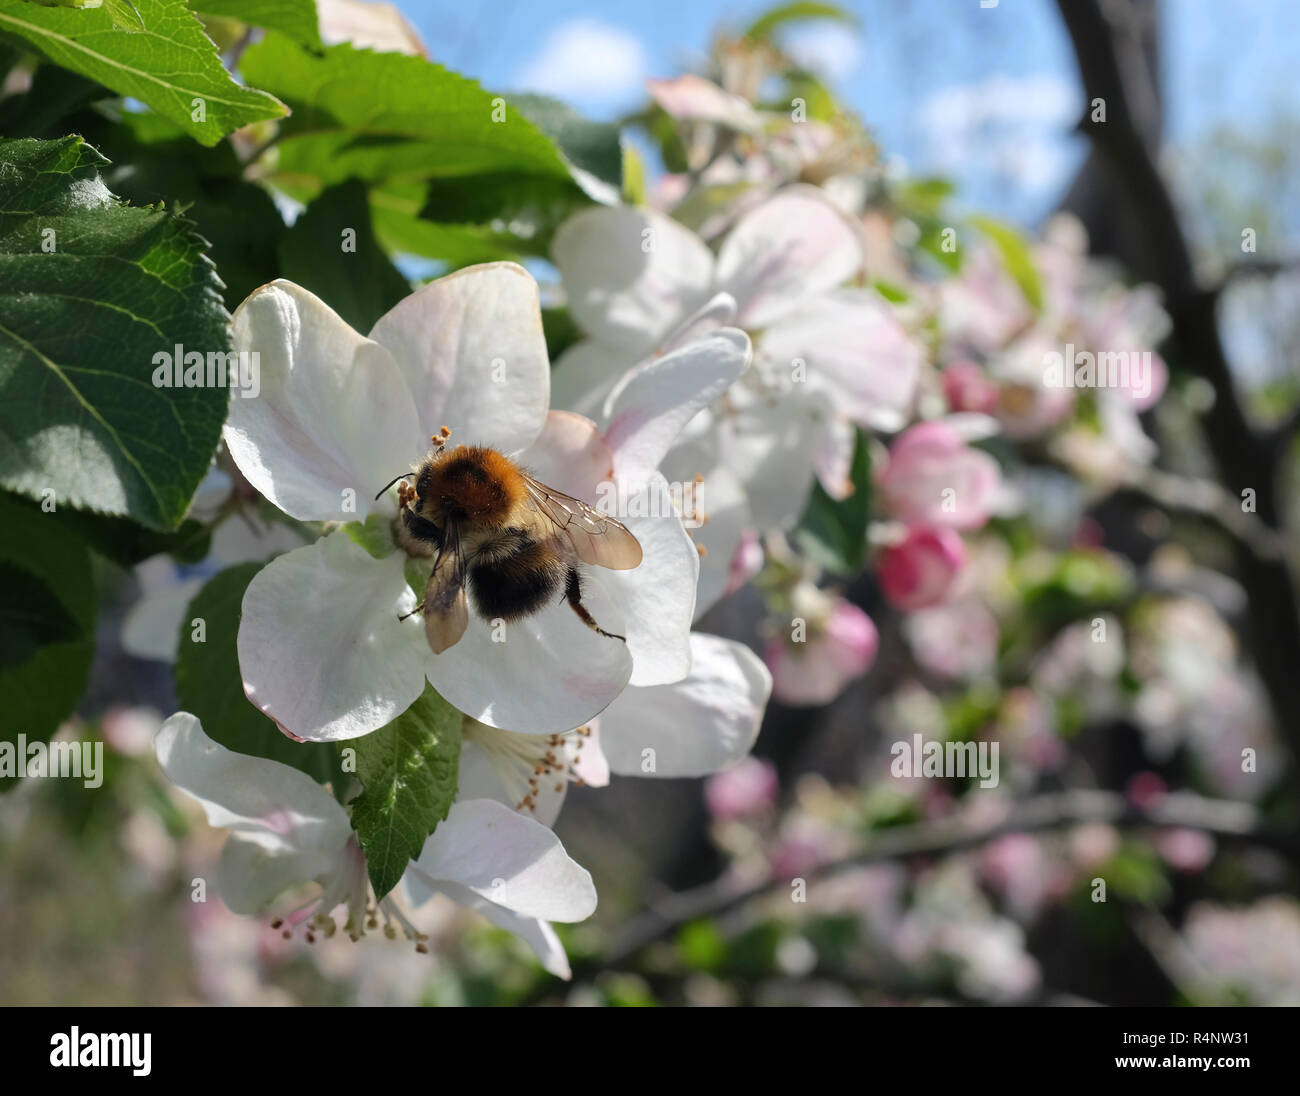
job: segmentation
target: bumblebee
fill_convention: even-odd
[[[621,571],[639,566],[643,552],[637,538],[620,522],[581,501],[541,483],[500,452],[480,445],[446,446],[446,426],[421,464],[388,483],[376,498],[400,481],[397,540],[410,553],[435,559],[422,602],[413,612],[422,612],[429,646],[438,654],[457,643],[467,627],[469,602],[482,619],[516,621],[534,614],[560,596],[584,623],[601,636],[625,642],[625,638],[602,630],[582,601],[581,563]]]

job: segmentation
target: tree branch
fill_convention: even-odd
[[[1231,495],[1253,490],[1259,519],[1275,530],[1284,529],[1277,480],[1279,448],[1271,437],[1253,427],[1237,394],[1220,335],[1215,307],[1218,292],[1198,285],[1192,255],[1172,197],[1156,165],[1154,154],[1142,135],[1131,104],[1151,78],[1139,49],[1134,48],[1134,30],[1123,18],[1128,6],[1107,0],[1058,0],[1058,6],[1073,44],[1087,98],[1106,102],[1106,121],[1094,121],[1091,110],[1080,124],[1108,165],[1145,236],[1146,250],[1172,322],[1171,342],[1182,364],[1211,383],[1216,397],[1203,417],[1204,437]],[[1285,559],[1260,559],[1241,540],[1236,542],[1235,563],[1250,606],[1248,639],[1276,720],[1289,746],[1293,769],[1300,766],[1300,624],[1295,585]]]
[[[1076,790],[1038,796],[1018,803],[1001,819],[974,823],[966,811],[945,819],[879,831],[864,850],[819,866],[805,876],[808,883],[874,863],[949,854],[977,847],[1008,834],[1046,831],[1077,824],[1103,822],[1122,828],[1194,828],[1228,841],[1239,841],[1273,849],[1300,863],[1300,832],[1263,825],[1254,806],[1182,793],[1172,794],[1146,810],[1139,809],[1117,792]],[[690,920],[719,916],[790,886],[790,880],[775,876],[754,884],[725,878],[657,902],[625,926],[600,966],[606,967],[619,965]]]

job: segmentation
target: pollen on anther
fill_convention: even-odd
[[[696,547],[697,552],[700,558],[706,557],[707,553],[707,549],[705,545],[701,544],[697,544]]]

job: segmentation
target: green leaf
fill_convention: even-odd
[[[288,194],[306,200],[326,187],[353,177],[369,182],[414,182],[432,177],[508,171],[567,178],[570,167],[552,140],[509,102],[490,94],[475,82],[419,57],[359,50],[345,44],[329,47],[317,55],[300,48],[282,36],[270,34],[245,52],[240,66],[244,76],[252,83],[284,98],[294,112],[280,127],[273,178]]]
[[[840,108],[831,90],[816,73],[801,69],[795,69],[786,74],[782,99],[768,105],[770,109],[779,114],[788,114],[795,99],[802,99],[805,105],[806,117],[818,121],[833,122],[840,113]]]
[[[281,214],[265,188],[240,178],[243,166],[228,142],[207,150],[197,148],[179,127],[155,114],[126,114],[111,123],[88,112],[68,127],[81,133],[115,164],[102,172],[109,189],[136,206],[163,202],[180,209],[210,246],[207,253],[225,283],[223,299],[231,311],[256,288],[280,275],[278,244],[286,229]]]
[[[82,544],[48,515],[20,500],[0,494],[0,527],[6,534],[0,541],[0,697],[4,697],[4,717],[0,724],[0,741],[15,742],[21,732],[29,742],[47,739],[74,710],[86,686],[94,652],[96,599],[89,555]],[[0,787],[9,787],[14,778],[0,778]]]
[[[28,571],[0,560],[0,586],[5,592],[5,601],[0,606],[0,671],[21,665],[31,659],[43,645],[74,641],[80,637],[79,625],[51,588]]]
[[[648,189],[646,168],[642,157],[633,145],[629,143],[624,145],[622,167],[623,182],[622,195],[624,202],[629,205],[644,206],[648,204]]]
[[[508,99],[509,107],[519,110],[543,132],[552,138],[572,167],[608,185],[606,190],[593,186],[590,179],[579,179],[583,189],[600,200],[615,201],[622,187],[623,151],[619,129],[615,124],[590,121],[562,101],[539,95],[513,94]]]
[[[54,63],[95,80],[121,94],[138,99],[183,127],[202,144],[211,145],[244,124],[282,116],[286,108],[269,94],[236,83],[223,66],[214,45],[183,0],[132,0],[146,32],[125,33],[114,24],[115,9],[72,10],[41,7],[22,0],[0,0],[0,34],[26,43]]]
[[[517,249],[534,255],[547,256],[553,234],[568,217],[590,203],[590,199],[571,180],[518,173],[489,173],[460,178],[434,179],[429,183],[425,206],[419,214],[424,220],[457,224],[487,224],[515,242]]]
[[[104,0],[103,7],[108,14],[114,26],[118,29],[133,33],[145,32],[147,28],[138,9],[131,0]]]
[[[155,555],[167,552],[180,563],[197,564],[208,556],[211,539],[209,527],[188,518],[173,532],[162,532],[146,528],[126,518],[112,517],[56,505],[55,509],[48,512],[33,500],[10,496],[12,500],[52,523],[61,533],[79,541],[88,549],[126,569]]]
[[[296,742],[282,733],[277,726],[248,700],[244,692],[238,663],[237,638],[243,597],[249,583],[263,566],[260,562],[229,567],[209,580],[190,603],[183,619],[174,677],[178,707],[199,717],[208,736],[232,751],[286,763],[322,782],[333,782],[339,788],[341,773],[337,751],[326,743]],[[196,642],[195,620],[203,620],[202,642]]]
[[[391,519],[386,519],[382,514],[370,514],[364,522],[356,521],[350,522],[342,527],[352,541],[365,549],[374,559],[384,559],[391,555],[395,549],[391,527]]]
[[[970,219],[971,225],[990,239],[998,251],[1008,273],[1020,288],[1030,306],[1037,312],[1043,308],[1043,295],[1040,277],[1029,245],[1020,232],[1010,225],[984,216],[975,216]]]
[[[543,330],[547,345],[549,358],[553,366],[566,349],[582,339],[582,333],[567,307],[544,308],[542,310]]]
[[[934,217],[926,215],[917,215],[914,219],[920,231],[917,246],[929,255],[951,273],[960,272],[963,258],[960,247],[956,241],[955,228]],[[945,237],[945,232],[952,230],[953,237]],[[954,242],[949,245],[949,238]]]
[[[211,461],[226,414],[229,396],[226,387],[154,387],[155,354],[176,349],[207,354],[230,352],[229,320],[219,293],[220,284],[189,221],[163,210],[129,207],[113,196],[95,173],[103,158],[77,136],[54,141],[0,140],[0,389],[0,485],[42,499],[51,489],[58,504],[132,517],[155,530],[176,528]]]
[[[953,193],[955,188],[951,181],[940,177],[930,177],[905,181],[898,187],[895,198],[902,210],[907,213],[916,213],[934,216],[939,213],[944,203]]]
[[[80,110],[97,100],[109,97],[113,94],[97,83],[55,65],[38,64],[32,74],[30,86],[25,91],[0,98],[0,133],[13,137],[60,137],[71,131],[80,131],[79,127],[59,124],[61,119]]]
[[[853,492],[843,500],[833,499],[818,482],[814,484],[809,503],[795,531],[796,538],[805,552],[825,568],[839,575],[850,576],[860,572],[865,562],[866,535],[870,514],[871,491],[870,460],[867,437],[860,428],[856,433],[856,440],[850,475]]]
[[[722,213],[753,188],[754,184],[746,181],[732,183],[695,185],[688,193],[672,210],[672,218],[697,233],[705,223]]]
[[[352,804],[351,822],[367,860],[369,875],[376,897],[381,899],[398,883],[410,860],[418,857],[428,836],[448,813],[456,795],[461,739],[461,714],[426,684],[424,694],[392,723],[354,741],[358,776],[364,790]]]
[[[419,217],[420,210],[427,205],[428,183],[399,184],[389,183],[371,190],[371,219],[379,242],[391,254],[407,254],[441,261],[450,270],[477,263],[516,259],[520,256],[517,239],[495,232],[489,226],[440,224]]]
[[[794,23],[818,19],[828,19],[850,26],[858,26],[858,19],[854,15],[835,4],[805,0],[800,0],[772,8],[759,17],[743,35],[750,42],[769,41],[777,30]]]
[[[282,276],[315,293],[356,330],[365,334],[386,311],[411,293],[411,285],[389,259],[377,241],[372,226],[366,185],[357,180],[350,180],[323,191],[282,237],[279,249]]]
[[[896,304],[906,303],[911,298],[908,291],[893,283],[880,280],[876,280],[872,284],[877,293],[890,302]]]
[[[315,0],[190,0],[190,7],[206,15],[233,18],[245,23],[282,33],[294,41],[317,50],[322,47]]]

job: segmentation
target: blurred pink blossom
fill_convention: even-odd
[[[1088,823],[1075,827],[1070,833],[1068,843],[1072,860],[1080,867],[1086,870],[1098,868],[1108,861],[1118,850],[1121,839],[1114,827],[1104,823]]]
[[[774,765],[769,761],[751,756],[709,778],[705,787],[705,798],[711,815],[717,820],[731,820],[758,814],[775,804],[779,785],[778,776]]]
[[[105,743],[116,752],[129,756],[140,756],[152,752],[154,738],[162,722],[161,715],[155,709],[146,707],[113,707],[106,711],[101,720],[101,732]]]
[[[1005,898],[1009,906],[1019,915],[1032,916],[1042,907],[1049,896],[1052,872],[1039,840],[1027,834],[1007,834],[988,844],[979,855],[979,872],[990,886]]]
[[[919,423],[898,435],[890,449],[888,462],[878,481],[884,505],[891,514],[904,522],[962,529],[977,529],[987,522],[1000,487],[1001,476],[998,464],[990,455],[970,446],[951,425],[938,420]]]
[[[1138,809],[1145,810],[1154,806],[1169,792],[1166,783],[1157,773],[1144,771],[1133,775],[1125,790],[1126,797]]]
[[[879,558],[877,571],[882,590],[887,600],[899,610],[911,611],[937,605],[948,597],[967,560],[966,548],[960,536],[950,528],[917,527],[910,530],[904,540],[885,549]]]
[[[976,363],[967,358],[953,363],[944,370],[942,377],[944,395],[950,409],[955,412],[991,413],[997,408],[999,393],[997,386]]]
[[[878,632],[871,618],[858,607],[842,599],[835,599],[823,626],[814,634],[812,626],[806,643],[793,644],[779,637],[769,642],[763,655],[773,677],[773,695],[784,703],[796,705],[815,705],[829,703],[852,681],[866,673],[875,661],[879,644]]]
[[[1152,839],[1152,845],[1164,861],[1175,870],[1187,874],[1201,873],[1213,858],[1216,848],[1213,838],[1203,831],[1187,828],[1177,828],[1157,832]]]
[[[991,673],[996,665],[999,628],[997,619],[982,602],[969,598],[909,614],[904,623],[904,630],[917,661],[930,672],[949,678],[972,679]]]
[[[840,835],[836,830],[820,820],[804,816],[797,816],[787,822],[780,837],[769,852],[769,868],[774,877],[787,880],[806,876],[820,864],[831,859],[840,852]]]
[[[741,530],[739,542],[730,562],[724,596],[732,593],[741,588],[762,569],[764,561],[764,550],[756,532],[752,527],[747,526]]]

